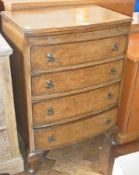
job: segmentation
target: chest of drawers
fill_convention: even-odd
[[[117,120],[117,111],[119,100],[121,87],[121,83],[125,58],[127,40],[131,19],[121,14],[93,5],[80,5],[73,7],[57,7],[26,11],[2,12],[2,30],[5,36],[14,49],[14,53],[11,60],[11,64],[14,86],[16,110],[19,128],[25,141],[26,145],[31,156],[44,150],[49,150],[78,142],[95,136],[104,132],[115,125]],[[37,16],[37,21],[34,20]]]
[[[15,113],[14,108],[13,96],[11,78],[11,74],[9,61],[9,57],[12,53],[12,49],[9,46],[4,39],[0,33],[0,174],[6,173],[15,174],[23,171],[24,167],[23,166],[23,160],[20,154],[18,143],[16,127]]]

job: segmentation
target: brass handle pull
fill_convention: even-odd
[[[52,81],[53,80],[47,80],[46,87],[46,88],[50,89],[54,87],[54,85]]]
[[[50,143],[55,141],[56,140],[55,136],[51,135],[52,136],[48,136],[48,142]]]
[[[114,95],[113,94],[112,92],[109,92],[107,96],[109,98],[107,99],[112,99]]]
[[[55,58],[52,53],[48,53],[47,56],[47,61],[50,62],[54,62],[55,60]]]
[[[54,109],[51,107],[50,106],[47,110],[47,115],[50,116],[54,115]]]
[[[117,71],[116,68],[111,68],[111,74],[114,75],[118,72]]]
[[[115,43],[114,45],[113,43],[112,50],[114,51],[118,51],[119,49],[119,43]]]

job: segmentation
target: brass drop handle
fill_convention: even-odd
[[[114,43],[112,47],[113,52],[114,51],[118,51],[119,49],[119,43]]]
[[[116,68],[111,68],[111,74],[114,75],[118,72],[117,71]]]
[[[113,94],[112,92],[109,92],[107,96],[109,98],[107,99],[112,99],[114,95]]]
[[[50,106],[47,110],[47,115],[50,116],[54,115],[54,109],[51,107]]]
[[[54,62],[55,60],[55,58],[52,53],[48,53],[47,56],[47,61],[50,62]]]
[[[50,89],[54,87],[53,81],[51,80],[47,80],[46,87],[46,88]]]
[[[55,136],[51,135],[52,136],[48,136],[48,142],[50,143],[55,141],[56,140]]]

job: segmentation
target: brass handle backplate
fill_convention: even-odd
[[[114,51],[118,51],[119,49],[119,43],[115,43],[114,45],[113,43],[112,50]]]
[[[47,61],[50,62],[54,62],[55,60],[55,58],[52,53],[48,53],[47,56]]]
[[[118,72],[117,71],[116,68],[111,68],[111,74],[114,75]]]
[[[54,109],[51,107],[50,106],[47,110],[47,115],[50,116],[54,115]]]
[[[46,87],[46,88],[50,89],[54,87],[53,81],[51,80],[47,80]]]
[[[56,140],[55,136],[51,135],[52,136],[48,136],[48,142],[50,143]]]
[[[113,94],[112,92],[109,92],[107,96],[109,98],[107,99],[112,99],[114,95]]]

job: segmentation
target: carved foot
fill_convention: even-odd
[[[114,146],[118,145],[118,143],[116,139],[116,135],[111,135],[111,144]]]
[[[48,152],[49,151],[37,151],[39,152],[34,152],[29,154],[27,159],[27,163],[28,165],[27,166],[28,172],[33,174],[34,173],[39,170],[41,166],[45,164],[46,160],[46,156]]]
[[[118,143],[116,139],[116,136],[118,132],[118,128],[116,127],[115,127],[111,129],[107,132],[108,137],[109,136],[111,144],[114,146],[118,145]]]

